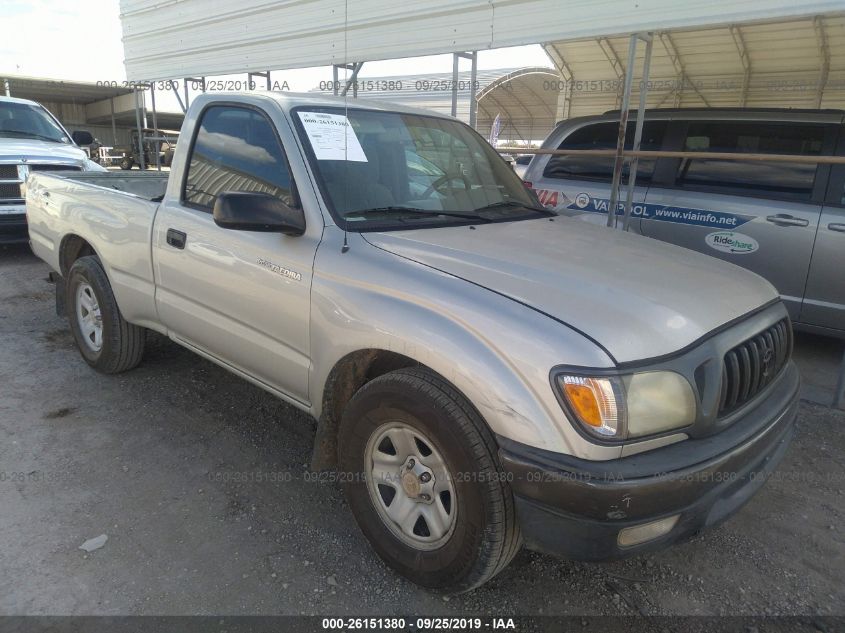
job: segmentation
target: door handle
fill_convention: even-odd
[[[829,230],[839,232],[845,232],[845,223],[830,223],[827,227]]]
[[[778,214],[774,215],[766,216],[766,220],[779,226],[808,226],[809,221],[805,219],[799,218],[786,214]]]
[[[186,233],[173,229],[168,229],[166,234],[166,238],[167,244],[175,248],[180,249],[184,249],[186,242]]]

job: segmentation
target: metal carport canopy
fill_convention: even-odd
[[[236,3],[204,0],[120,0],[127,78],[133,82],[340,64],[512,46],[628,34],[633,32],[684,29],[798,17],[843,11],[843,0],[713,0],[706,2],[667,0],[410,0],[400,3],[382,0],[326,0],[298,1],[242,0]]]

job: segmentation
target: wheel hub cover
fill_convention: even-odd
[[[410,497],[414,498],[418,497],[421,491],[421,485],[417,476],[412,471],[406,471],[402,476],[401,480],[404,491]]]

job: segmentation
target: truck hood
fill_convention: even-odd
[[[11,161],[16,162],[24,159],[28,162],[39,163],[62,163],[82,165],[86,162],[87,157],[85,152],[81,149],[72,145],[52,142],[35,139],[11,138],[0,136],[0,161]]]
[[[678,351],[721,326],[778,298],[776,290],[766,281],[755,274],[726,262],[648,238],[560,217],[551,222],[546,219],[476,225],[474,230],[466,226],[365,234],[365,238],[374,246],[458,277],[511,298],[544,313],[584,333],[602,345],[618,363],[642,360]]]

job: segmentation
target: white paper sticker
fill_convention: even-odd
[[[356,134],[345,115],[300,111],[298,113],[316,156],[317,160],[344,160],[356,162],[367,162],[367,159]]]

